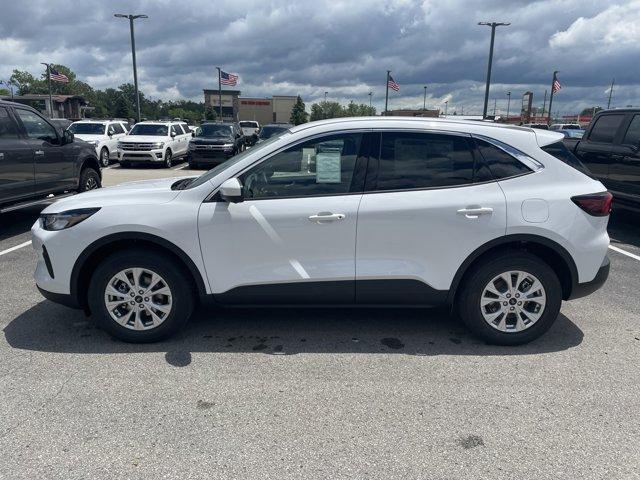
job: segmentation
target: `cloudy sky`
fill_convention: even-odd
[[[150,17],[135,24],[140,84],[147,96],[166,99],[202,99],[202,88],[217,88],[216,65],[240,75],[239,88],[245,96],[269,96],[273,94],[300,94],[307,104],[323,99],[325,90],[331,100],[368,102],[368,91],[373,91],[373,101],[379,110],[384,106],[385,72],[389,68],[402,90],[390,93],[390,108],[422,107],[423,85],[427,85],[427,107],[442,107],[447,100],[449,112],[481,113],[491,29],[476,25],[480,21],[504,21],[512,25],[497,29],[490,108],[497,97],[499,111],[506,109],[506,93],[510,90],[516,105],[525,90],[534,91],[534,105],[540,105],[555,69],[563,86],[554,101],[554,110],[568,114],[587,106],[606,105],[609,83],[616,77],[612,106],[640,105],[640,0],[617,1],[597,0],[265,0],[129,0],[36,0],[22,1],[0,0],[0,79],[7,79],[15,68],[41,73],[40,62],[65,63],[82,79],[98,89],[132,81],[128,21],[114,18],[113,13],[144,13]]]

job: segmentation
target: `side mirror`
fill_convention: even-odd
[[[192,131],[191,134],[192,137],[196,137],[196,132],[194,131]]]
[[[170,135],[173,139],[176,135],[176,134],[173,130],[170,134]]]
[[[230,178],[223,182],[219,190],[220,195],[223,200],[227,202],[234,203],[238,203],[243,201],[244,199],[242,184],[240,182],[237,178]]]
[[[74,142],[74,135],[71,131],[67,130],[63,130],[62,141],[62,145],[72,143]]]
[[[111,137],[114,135],[115,131],[112,129],[111,128],[108,132],[108,136]]]

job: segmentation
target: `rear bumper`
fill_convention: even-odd
[[[610,267],[610,261],[608,256],[605,257],[594,279],[588,282],[580,283],[575,284],[572,289],[571,294],[567,300],[571,300],[587,296],[599,289],[606,281],[609,275]]]

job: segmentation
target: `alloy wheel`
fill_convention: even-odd
[[[105,167],[109,166],[109,154],[107,150],[105,149],[104,148],[101,152],[101,158],[100,158],[102,166]]]
[[[170,288],[165,279],[152,270],[145,268],[129,268],[119,272],[110,279],[106,286],[104,294],[104,304],[112,319],[122,326],[132,330],[149,330],[157,327],[163,323],[171,312],[173,296]]]
[[[480,307],[483,318],[490,326],[500,331],[510,333],[520,332],[529,328],[537,322],[544,312],[547,298],[545,290],[541,282],[533,275],[524,271],[515,270],[502,273],[494,277],[484,288],[480,301]]]
[[[99,187],[98,183],[95,177],[93,176],[89,176],[86,181],[85,184],[85,191],[96,189]]]

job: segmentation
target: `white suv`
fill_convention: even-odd
[[[494,344],[517,344],[530,341],[547,331],[558,315],[562,301],[583,296],[600,287],[609,272],[607,223],[612,197],[599,182],[582,173],[580,162],[563,146],[561,133],[452,120],[381,117],[336,119],[295,126],[238,155],[197,178],[164,179],[130,183],[64,199],[46,208],[32,230],[38,261],[34,278],[46,298],[89,311],[100,326],[120,339],[137,342],[154,341],[174,333],[188,320],[196,302],[211,299],[221,304],[449,305],[477,335]]]
[[[160,122],[145,121],[136,124],[127,135],[118,141],[118,157],[122,167],[127,167],[134,163],[154,163],[163,165],[171,168],[173,160],[186,156],[188,150],[189,141],[192,137],[192,133],[186,123],[176,122]]]
[[[74,133],[74,137],[85,141],[93,145],[102,167],[108,166],[110,161],[118,158],[117,144],[120,139],[126,135],[127,128],[123,122],[115,121],[85,120],[72,123],[67,129]]]

